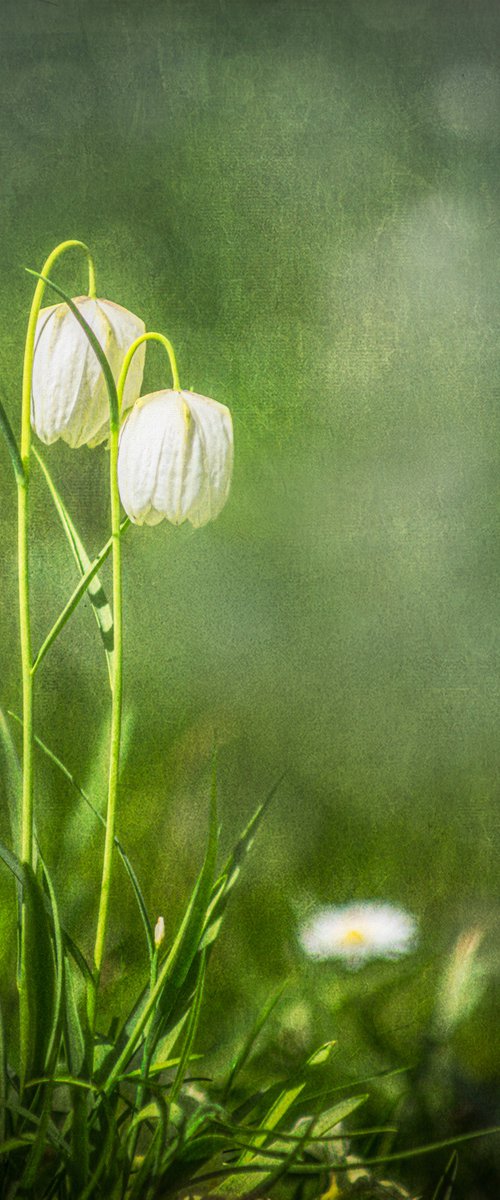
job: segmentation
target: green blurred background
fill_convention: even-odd
[[[406,905],[422,922],[421,971],[402,1020],[410,1040],[427,1010],[436,964],[465,924],[487,924],[491,962],[498,958],[500,709],[500,412],[498,404],[499,8],[497,0],[91,0],[2,0],[2,388],[13,423],[18,421],[22,350],[32,285],[22,266],[39,267],[54,244],[68,236],[85,239],[96,255],[99,294],[118,301],[173,338],[184,384],[230,405],[235,423],[236,463],[231,498],[219,521],[203,529],[130,529],[125,538],[127,742],[119,826],[144,885],[153,918],[162,911],[172,931],[203,851],[211,744],[217,738],[223,839],[227,846],[278,776],[286,774],[234,904],[213,965],[206,1043],[224,1054],[275,982],[291,973],[303,998],[290,1005],[289,1021],[300,1041],[311,1034],[307,997],[331,976],[304,970],[297,945],[296,923],[318,903],[378,897]],[[40,670],[37,704],[38,731],[102,804],[105,792],[103,729],[108,710],[106,669],[91,612],[83,604]],[[56,772],[38,762],[38,821],[68,924],[91,947],[100,864],[100,833]],[[34,480],[33,561],[36,641],[44,634],[74,584],[73,565],[41,481]],[[107,538],[106,451],[47,449],[46,458],[91,553]],[[5,706],[20,710],[15,577],[15,495],[7,455],[0,447],[2,589],[0,658]],[[141,934],[126,882],[117,868],[111,939],[110,1004],[129,991],[143,965]],[[482,1088],[500,1076],[500,1046],[496,1040],[498,977],[493,970],[481,1014],[463,1046],[465,1065]],[[76,295],[85,288],[85,268],[69,255],[57,278]],[[151,349],[146,370],[148,391],[169,381],[161,352]],[[4,957],[12,952],[6,903],[2,915]]]

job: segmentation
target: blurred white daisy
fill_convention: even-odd
[[[326,907],[317,911],[310,920],[303,924],[299,934],[302,947],[309,956],[318,959],[340,958],[353,968],[372,958],[397,958],[413,949],[417,936],[417,923],[414,917],[402,909],[391,904],[374,901]]]

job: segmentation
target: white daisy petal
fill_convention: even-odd
[[[388,903],[376,902],[361,902],[361,903],[327,907],[317,911],[310,920],[302,925],[299,936],[304,951],[310,956],[317,959],[340,958],[351,966],[358,966],[368,959],[377,957],[396,958],[410,951],[416,945],[417,925],[415,918],[404,910]]]

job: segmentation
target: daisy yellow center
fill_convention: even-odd
[[[351,929],[346,931],[341,940],[343,945],[348,947],[350,946],[355,947],[363,944],[367,941],[365,935],[357,929]]]

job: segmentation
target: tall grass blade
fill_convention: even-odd
[[[113,679],[113,658],[114,632],[112,611],[102,584],[97,574],[91,572],[96,560],[92,563],[66,507],[53,481],[50,473],[38,450],[33,446],[32,452],[43,473],[56,509],[74,557],[82,576],[87,576],[87,585],[78,597],[66,618],[68,619],[82,595],[87,590],[101,636],[106,656],[110,686]]]
[[[307,1146],[308,1140],[314,1126],[314,1118],[312,1118],[305,1127],[303,1136],[277,1166],[271,1171],[266,1173],[255,1182],[255,1176],[253,1186],[247,1191],[245,1191],[242,1200],[259,1200],[262,1196],[262,1189],[264,1185],[266,1190],[270,1191],[278,1181],[286,1175],[297,1160],[302,1152]]]
[[[21,1186],[23,1190],[30,1189],[30,1193],[36,1181],[38,1171],[47,1142],[47,1137],[51,1119],[52,1097],[52,1088],[50,1084],[45,1090],[43,1099],[42,1110],[37,1132],[24,1169],[21,1180]]]
[[[260,1161],[255,1151],[264,1146],[269,1137],[269,1132],[275,1130],[306,1086],[304,1081],[282,1090],[267,1112],[262,1122],[263,1128],[252,1137],[252,1144],[255,1150],[243,1152],[236,1165],[240,1169]],[[231,1175],[222,1182],[220,1190],[224,1195],[239,1196],[246,1192],[250,1182],[243,1173],[238,1175]],[[259,1184],[262,1188],[267,1180],[265,1172],[261,1179],[259,1175]]]
[[[263,801],[258,807],[237,842],[214,886],[212,897],[212,903],[208,914],[201,948],[205,948],[211,945],[218,935],[228,900],[240,874],[244,860],[252,847],[260,824],[283,779],[283,774],[277,781]]]
[[[87,1184],[78,1195],[78,1200],[89,1200],[94,1194],[98,1185],[105,1175],[108,1169],[108,1174],[116,1176],[116,1172],[113,1168],[114,1152],[114,1146],[117,1134],[116,1118],[107,1104],[101,1106],[101,1113],[105,1114],[106,1131],[97,1163]],[[111,1181],[106,1179],[106,1190],[100,1190],[99,1195],[104,1196],[113,1196]]]
[[[5,787],[12,843],[17,854],[20,848],[20,802],[22,791],[22,773],[17,751],[4,713],[0,708],[0,743],[2,748],[5,768]]]
[[[281,998],[287,985],[286,981],[267,999],[254,1024],[233,1061],[231,1065],[227,1080],[223,1090],[222,1099],[223,1104],[227,1099],[237,1076],[246,1063],[261,1032]]]
[[[22,1091],[28,1079],[43,1074],[52,1033],[56,983],[55,964],[51,941],[45,898],[40,886],[30,865],[26,863],[22,865],[23,887],[23,904],[25,908],[25,950],[24,971],[20,977],[20,1078]]]
[[[79,1015],[75,997],[73,980],[70,963],[67,956],[65,956],[64,965],[64,998],[65,1002],[63,1018],[64,1022],[63,1033],[67,1059],[70,1075],[77,1078],[84,1064],[86,1048],[86,1030],[83,1026]]]
[[[496,1126],[469,1132],[465,1134],[454,1136],[441,1141],[430,1143],[407,1150],[392,1153],[384,1156],[367,1158],[363,1161],[353,1162],[352,1166],[369,1166],[402,1161],[433,1153],[438,1150],[450,1148],[471,1141],[500,1134],[500,1126]]]
[[[17,443],[14,433],[5,409],[3,404],[0,400],[0,430],[2,431],[17,481],[21,486],[25,486],[25,474],[20,452]]]
[[[7,1133],[7,1109],[8,1085],[7,1062],[7,1050],[3,1012],[0,1006],[0,1143],[4,1141]]]
[[[150,990],[145,1003],[140,1000],[133,1010],[137,1015],[125,1025],[124,1036],[110,1055],[105,1060],[97,1077],[108,1095],[117,1078],[124,1070],[138,1046],[146,1025],[152,1016],[153,1022],[152,1046],[161,1036],[165,1025],[199,948],[213,885],[218,845],[217,806],[216,792],[212,786],[208,840],[204,863],[193,890],[188,906],[174,942],[161,968],[154,988]],[[137,1013],[139,1003],[142,1009]]]
[[[0,841],[0,858],[8,868],[22,887],[24,884],[24,875],[23,866],[15,854]],[[65,946],[79,968],[85,979],[93,979],[90,968],[83,955],[66,930],[62,929],[63,937]],[[51,917],[51,907],[49,898],[43,894],[43,901],[45,906],[46,916]]]
[[[219,934],[228,901],[239,876],[244,861],[252,847],[260,824],[284,776],[281,776],[257,809],[238,840],[223,869],[213,886],[204,924],[203,935],[200,942],[197,953],[183,987],[179,992],[169,1019],[171,1023],[176,1023],[182,1014],[191,1004],[198,976],[199,962],[202,953],[206,951],[207,963],[214,944]],[[211,787],[215,786],[214,776]]]
[[[439,1182],[431,1200],[452,1200],[454,1189],[454,1185],[458,1170],[458,1153],[454,1151]]]
[[[179,1063],[170,1093],[170,1103],[174,1102],[178,1097],[191,1056],[191,1052],[196,1035],[202,1003],[205,979],[206,965],[205,952],[202,952],[198,979],[193,1001],[190,1009],[186,1034],[180,1057]]]
[[[50,1074],[55,1068],[59,1053],[62,1034],[62,1024],[64,993],[64,953],[63,938],[55,892],[45,863],[40,854],[40,858],[46,883],[51,912],[54,947],[55,981],[54,1003],[51,1034],[47,1051],[47,1070]]]
[[[97,582],[97,586],[94,590],[92,586],[98,571],[109,555],[112,548],[112,538],[109,538],[102,549],[89,565],[58,618],[47,635],[38,652],[32,666],[32,674],[36,672],[48,651],[87,591],[97,617],[102,616],[102,628],[98,617],[98,624],[101,629],[106,649],[109,636],[108,627],[109,622],[107,617],[105,626],[103,607],[107,602],[102,586]],[[122,532],[129,526],[130,520],[126,516],[121,523],[120,527]]]
[[[154,942],[152,928],[143,894],[136,873],[119,837],[115,836],[114,843],[131,883],[144,927],[150,959],[154,951]],[[64,776],[85,803],[105,830],[106,824],[105,819],[96,807],[85,789],[80,785],[71,772],[62,761],[47,745],[42,739],[35,735],[34,741],[36,745]],[[22,725],[22,720],[16,714],[8,712],[12,718]]]

